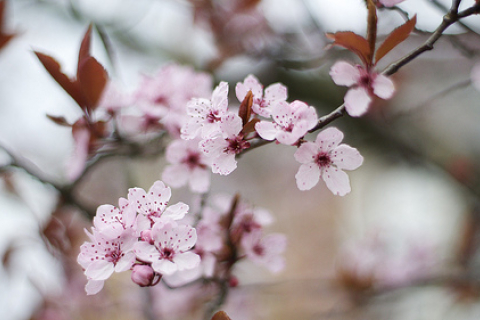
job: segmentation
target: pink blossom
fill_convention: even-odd
[[[241,133],[243,127],[241,118],[235,114],[230,113],[219,122],[219,128],[220,132],[216,137],[204,140],[199,145],[207,157],[211,158],[212,162],[212,172],[221,174],[222,175],[227,175],[236,169],[237,163],[235,156],[244,150],[250,147],[250,142],[246,141]]]
[[[309,190],[317,184],[321,176],[330,190],[337,195],[343,196],[351,191],[349,179],[347,174],[342,170],[353,170],[359,167],[362,163],[363,159],[358,150],[347,145],[339,143],[343,140],[343,133],[334,127],[330,127],[322,131],[318,134],[315,142],[305,142],[299,147],[294,156],[296,160],[302,164],[299,169],[295,177],[297,185],[300,190]]]
[[[282,270],[285,265],[285,260],[282,254],[285,250],[287,241],[285,236],[281,234],[272,234],[262,237],[262,233],[259,229],[255,231],[247,234],[242,237],[241,244],[245,252],[247,257],[255,263],[266,267],[271,271],[276,273]]]
[[[154,240],[154,245],[142,241],[135,244],[135,252],[141,261],[152,263],[152,268],[157,272],[163,275],[170,275],[178,271],[195,268],[200,262],[200,257],[189,250],[195,245],[197,237],[195,229],[186,225],[178,225],[175,221],[170,221],[165,223],[155,223],[152,228],[152,236]]]
[[[112,239],[118,237],[124,230],[136,228],[136,212],[134,207],[130,205],[129,201],[124,198],[119,198],[119,208],[108,204],[99,206],[97,209],[96,215],[93,220],[94,225],[97,231],[107,237]]]
[[[166,158],[170,165],[165,168],[161,179],[172,187],[178,188],[188,184],[191,190],[198,193],[204,193],[208,191],[210,187],[210,166],[209,161],[204,154],[198,147],[199,141],[195,139],[196,140],[175,140],[166,148]]]
[[[187,113],[189,117],[187,121],[181,130],[181,135],[182,139],[190,140],[199,136],[203,139],[211,138],[217,133],[221,132],[220,125],[222,117],[227,115],[228,111],[228,82],[221,82],[214,90],[210,100],[203,98],[195,98],[189,101],[187,105]]]
[[[314,107],[309,106],[303,102],[297,100],[289,104],[284,101],[276,101],[272,108],[272,119],[276,122],[262,121],[258,122],[255,126],[257,132],[264,140],[272,140],[276,139],[280,143],[288,145],[292,145],[305,135],[311,129],[317,124],[317,115]]]
[[[111,239],[93,229],[93,234],[87,232],[92,242],[85,242],[80,248],[80,252],[77,261],[83,268],[89,282],[86,287],[87,294],[95,294],[103,288],[103,281],[110,277],[113,272],[122,272],[130,269],[135,262],[134,244],[138,241],[132,230],[126,230],[116,238]]]
[[[268,118],[271,114],[271,106],[273,102],[278,101],[286,101],[287,97],[287,88],[279,83],[273,84],[266,88],[264,94],[263,86],[254,75],[250,75],[245,78],[244,83],[237,83],[236,88],[236,95],[239,101],[242,102],[249,91],[252,91],[253,99],[252,110],[257,114]]]
[[[156,181],[147,193],[141,188],[129,188],[128,199],[131,204],[139,214],[137,218],[139,232],[151,227],[154,222],[160,221],[179,220],[183,218],[188,211],[189,206],[181,202],[171,206],[167,207],[169,201],[171,196],[171,189],[165,185],[162,181]]]
[[[329,73],[336,85],[351,87],[346,94],[344,98],[345,108],[349,115],[353,117],[358,117],[364,114],[368,109],[373,97],[376,96],[383,99],[390,99],[392,96],[395,90],[393,82],[387,77],[372,70],[368,70],[359,65],[354,66],[344,61],[337,61],[332,67]]]

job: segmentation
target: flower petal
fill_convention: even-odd
[[[348,176],[345,172],[340,169],[331,166],[324,168],[322,174],[322,178],[325,182],[330,191],[336,195],[343,196],[350,192],[351,190],[350,184]]]
[[[334,165],[341,169],[350,170],[354,170],[361,166],[363,162],[363,158],[357,149],[344,144],[342,144],[335,149],[331,154],[331,158]]]
[[[295,159],[302,164],[314,162],[315,158],[319,152],[318,147],[315,143],[311,142],[305,142],[298,148],[294,155]]]
[[[85,271],[85,274],[88,278],[96,280],[105,280],[111,276],[114,271],[114,263],[103,260],[99,260],[91,263]]]
[[[176,164],[172,165],[166,166],[162,174],[162,180],[169,185],[174,188],[178,188],[183,186],[187,183],[189,174],[188,166],[181,164]]]
[[[370,104],[372,100],[367,91],[362,87],[358,87],[349,90],[346,94],[344,98],[345,106],[346,110],[350,116],[354,117],[358,117],[363,115],[367,111]]]
[[[278,131],[276,126],[274,123],[266,121],[261,121],[255,124],[255,129],[260,136],[262,138],[270,141],[275,139]]]
[[[102,290],[104,286],[104,280],[97,280],[89,279],[85,287],[85,292],[86,290],[87,295],[92,295],[96,294]]]
[[[192,269],[196,267],[200,264],[200,256],[192,252],[183,252],[185,253],[176,254],[174,258],[173,259],[174,263],[176,263],[178,267],[178,270]]]
[[[343,132],[338,129],[334,127],[330,127],[318,133],[315,143],[317,144],[321,151],[326,152],[328,152],[336,148],[344,138]]]
[[[349,87],[357,83],[358,83],[360,76],[360,72],[358,68],[345,61],[337,61],[331,68],[329,73],[336,85],[345,86]]]
[[[295,175],[297,186],[300,190],[309,190],[317,184],[319,180],[320,176],[320,169],[317,164],[313,163],[307,163],[301,165],[296,175]]]
[[[375,95],[383,99],[390,99],[393,95],[395,88],[393,83],[390,78],[384,75],[380,74],[378,74],[375,78],[372,85],[373,89]]]

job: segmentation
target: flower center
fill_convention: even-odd
[[[190,168],[188,169],[193,169],[199,167],[200,167],[204,168],[205,166],[200,161],[200,154],[196,152],[190,152],[187,157],[186,156],[182,162],[185,164]]]
[[[218,116],[218,111],[211,111],[206,117],[206,119],[208,123],[212,123],[217,122],[221,120],[221,117]]]
[[[238,154],[245,149],[246,149],[250,147],[250,143],[247,141],[243,140],[243,137],[236,136],[236,137],[232,139],[228,138],[226,139],[228,143],[228,145],[224,150],[225,153],[230,154]]]
[[[325,167],[331,164],[332,162],[329,155],[326,153],[322,153],[318,154],[316,159],[315,161],[319,167]]]
[[[122,253],[119,247],[115,247],[113,250],[110,248],[109,247],[108,252],[105,256],[107,261],[115,264],[118,262],[122,255]]]
[[[264,254],[264,246],[263,248],[260,244],[256,244],[253,248],[253,252],[259,256],[263,256]]]
[[[162,252],[162,258],[166,259],[171,261],[173,258],[174,252],[172,248],[164,248]]]

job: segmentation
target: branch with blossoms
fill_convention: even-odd
[[[235,85],[235,103],[229,101],[230,84],[222,80],[214,89],[212,75],[174,64],[165,65],[155,76],[144,76],[136,89],[128,94],[109,78],[107,71],[90,53],[92,29],[88,28],[81,42],[75,78],[64,74],[59,63],[54,58],[39,52],[34,53],[47,71],[81,109],[82,116],[71,124],[62,116],[47,115],[53,122],[71,129],[75,149],[66,171],[67,185],[61,186],[40,177],[41,182],[53,185],[69,202],[86,211],[72,196],[73,190],[103,159],[114,156],[147,156],[164,155],[168,163],[161,176],[148,191],[137,187],[128,189],[126,198],[120,198],[117,205],[105,204],[98,207],[93,219],[93,227],[86,231],[88,239],[81,247],[77,260],[87,277],[86,294],[91,295],[99,293],[107,280],[115,273],[130,272],[131,280],[140,287],[159,287],[178,288],[199,285],[205,294],[196,297],[209,302],[204,309],[206,320],[225,303],[231,289],[239,285],[234,270],[239,263],[248,260],[275,273],[283,269],[285,262],[282,255],[286,247],[286,237],[280,234],[265,234],[265,227],[273,222],[272,216],[266,211],[246,202],[239,196],[211,196],[211,173],[225,176],[237,169],[239,155],[272,142],[296,148],[294,158],[300,165],[295,177],[298,190],[310,190],[322,180],[333,194],[343,196],[351,191],[350,181],[346,171],[355,170],[362,165],[364,158],[357,149],[343,143],[344,134],[335,127],[325,127],[346,114],[359,118],[367,113],[372,102],[378,98],[386,100],[393,96],[395,88],[390,76],[434,46],[449,26],[480,11],[478,3],[463,11],[458,11],[460,1],[455,1],[441,24],[426,42],[379,73],[376,65],[415,31],[416,16],[394,30],[377,46],[377,8],[393,6],[402,1],[381,1],[367,0],[368,25],[366,38],[349,31],[327,35],[333,41],[331,45],[345,48],[358,56],[362,65],[353,65],[345,61],[337,61],[329,73],[336,85],[349,87],[343,104],[330,113],[319,117],[315,108],[300,100],[288,101],[287,87],[277,82],[266,87],[252,74]],[[222,49],[220,58],[211,65],[218,65],[237,52],[249,48],[249,41],[242,42],[240,48],[225,40],[225,29],[235,14],[255,11],[259,1],[240,2],[228,12],[221,11],[212,1],[192,1],[195,7],[196,19],[207,21]],[[182,201],[171,205],[172,188],[186,187],[203,197],[204,202],[198,209]],[[38,175],[14,158],[11,166],[23,166],[30,175]],[[318,132],[315,139],[309,141],[308,134]]]

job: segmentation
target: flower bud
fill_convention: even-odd
[[[132,281],[142,287],[149,286],[151,286],[155,276],[155,273],[151,266],[147,265],[143,265],[137,264],[135,265],[134,265],[132,270],[131,277]]]

